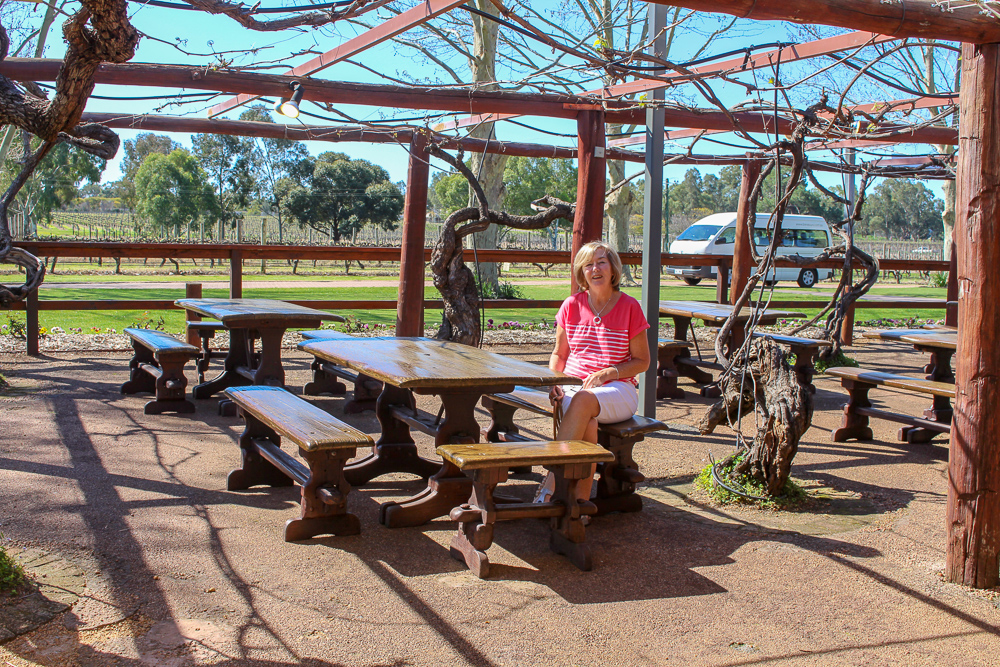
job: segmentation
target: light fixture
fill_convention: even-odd
[[[300,82],[294,81],[288,85],[293,90],[290,99],[286,100],[282,97],[274,106],[274,112],[290,118],[297,118],[299,115],[299,105],[303,97],[304,91]]]

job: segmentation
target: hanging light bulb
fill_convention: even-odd
[[[303,97],[304,91],[300,82],[296,81],[289,84],[293,92],[290,99],[280,99],[274,106],[274,112],[290,118],[297,118],[299,115],[299,106]]]

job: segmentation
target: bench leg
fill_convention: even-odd
[[[184,374],[184,369],[187,359],[167,358],[160,359],[161,376],[155,380],[155,388],[156,400],[147,403],[144,408],[145,414],[160,414],[164,412],[191,413],[195,412],[194,404],[185,399],[185,390],[187,386],[187,380]]]
[[[468,502],[461,505],[452,511],[452,518],[458,521],[458,530],[451,543],[450,550],[452,557],[465,563],[477,577],[482,578],[489,576],[489,558],[485,552],[493,543],[496,502],[493,494],[495,487],[508,479],[506,470],[495,468],[474,471],[472,494]]]
[[[318,396],[325,393],[333,395],[344,395],[347,391],[346,385],[341,382],[333,375],[326,372],[323,368],[323,363],[318,359],[314,359],[311,365],[312,375],[312,380],[304,385],[303,390],[303,394],[309,396]]]
[[[849,439],[856,439],[860,441],[873,440],[873,432],[869,425],[869,416],[857,414],[856,408],[871,408],[871,403],[867,393],[876,386],[874,385],[847,379],[842,379],[842,385],[849,394],[849,402],[843,406],[843,415],[842,426],[831,433],[832,442],[843,442]]]
[[[642,510],[642,499],[636,492],[636,485],[646,480],[633,458],[634,445],[644,439],[642,435],[626,438],[614,437],[600,431],[598,435],[599,443],[615,455],[615,460],[598,466],[600,475],[597,487],[597,494],[593,501],[597,507],[598,515],[614,512],[633,512]]]
[[[592,463],[545,467],[555,475],[555,485],[553,501],[562,504],[568,509],[562,516],[550,519],[550,550],[565,556],[577,567],[584,571],[592,570],[592,557],[589,545],[585,544],[585,528],[581,518],[584,514],[592,514],[596,512],[596,506],[588,501],[578,501],[576,493],[579,480],[587,478],[591,475]]]
[[[953,412],[949,397],[934,396],[932,406],[923,411],[924,418],[940,423],[951,424]],[[940,435],[947,435],[937,431],[920,427],[906,426],[899,429],[898,439],[913,444],[925,444],[931,442],[934,437]]]
[[[256,486],[284,487],[293,485],[293,480],[261,455],[253,441],[256,438],[265,438],[280,446],[280,437],[274,431],[252,416],[244,414],[245,428],[239,439],[242,456],[242,467],[230,471],[227,480],[227,489],[231,491],[247,489]]]
[[[676,364],[677,369],[679,374],[687,377],[700,384],[710,384],[715,381],[713,376],[708,372],[695,366],[684,364]],[[690,350],[685,349],[678,352],[676,359],[683,358],[691,358]]]
[[[344,535],[355,535],[360,533],[360,522],[356,516],[347,512],[346,508],[350,487],[344,476],[345,461],[355,455],[355,448],[323,451],[301,452],[308,465],[310,473],[309,480],[301,488],[301,516],[297,519],[291,519],[286,522],[284,537],[287,542],[309,539],[321,534]]]
[[[134,354],[129,364],[131,378],[120,387],[121,394],[156,393],[156,383],[155,378],[141,368],[142,363],[156,365],[156,361],[152,351],[133,340],[132,343]]]

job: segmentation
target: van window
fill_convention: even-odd
[[[713,237],[721,228],[721,226],[707,225],[692,225],[679,234],[676,240],[705,241]]]
[[[828,241],[827,232],[820,230],[797,230],[796,242],[795,245],[799,247],[803,247],[820,248],[828,246]]]
[[[717,238],[716,241],[717,244],[731,244],[735,243],[736,229],[735,227],[729,227],[721,232]]]

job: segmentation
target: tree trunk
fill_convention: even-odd
[[[632,208],[635,198],[630,186],[626,185],[620,188],[607,197],[607,214],[609,222],[609,238],[612,246],[620,253],[628,252],[629,225]],[[609,161],[607,164],[612,188],[625,179],[624,161]],[[622,283],[631,285],[636,283],[627,264],[622,267]],[[608,134],[617,134],[621,132],[622,126],[618,124],[607,124]]]
[[[497,38],[499,24],[472,14],[473,30],[473,58],[469,62],[472,77],[479,90],[497,90],[495,67]],[[507,159],[506,155],[476,153],[470,156],[470,169],[476,174],[486,196],[490,208],[502,212],[505,193],[503,179]],[[497,294],[499,286],[499,272],[496,263],[478,263],[478,277],[487,290],[491,289]],[[479,249],[496,249],[499,235],[498,225],[491,225],[485,230],[474,235],[475,247]],[[483,123],[470,132],[470,137],[482,139],[494,139],[494,123]],[[490,0],[476,0],[475,7],[494,16],[499,16],[499,11]],[[479,204],[470,190],[469,206],[474,207]]]

